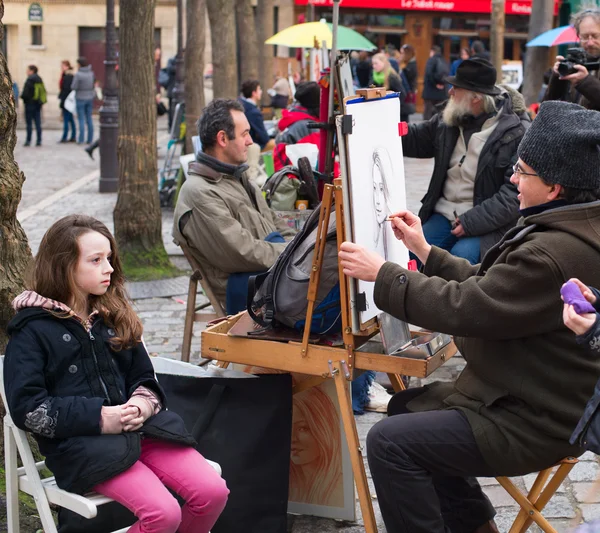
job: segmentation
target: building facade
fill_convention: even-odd
[[[439,45],[446,60],[450,62],[458,58],[462,47],[468,47],[473,40],[482,40],[489,51],[491,16],[491,0],[343,0],[340,9],[340,24],[350,27],[363,34],[380,48],[392,43],[398,50],[402,44],[409,43],[415,47],[419,77],[419,95],[421,92],[425,67],[432,45]],[[523,61],[528,34],[529,17],[533,0],[506,0],[505,39],[505,60]],[[331,22],[332,12],[332,0],[295,0],[297,16],[307,12],[317,20],[322,17]],[[559,14],[558,0],[555,0],[555,15]]]
[[[4,0],[5,11],[3,19],[5,36],[1,43],[13,81],[22,89],[26,76],[27,65],[33,64],[37,66],[46,86],[50,106],[59,92],[60,67],[62,60],[69,60],[76,69],[76,59],[82,55],[89,60],[100,85],[104,83],[106,0],[48,0],[37,2],[26,0]],[[176,0],[157,0],[155,20],[155,43],[162,48],[162,63],[164,67],[168,58],[176,54],[177,36],[177,19]],[[115,21],[118,35],[119,13],[118,0],[115,1]]]

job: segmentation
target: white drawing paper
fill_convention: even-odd
[[[390,222],[386,219],[390,214],[406,209],[406,198],[402,143],[399,133],[400,111],[400,102],[398,97],[389,97],[381,99],[369,100],[358,99],[346,102],[345,113],[352,116],[352,132],[346,136],[347,141],[346,150],[348,180],[350,196],[350,214],[353,242],[376,252],[390,261],[406,266],[409,258],[407,249],[394,235]],[[359,310],[360,323],[364,324],[381,312],[375,305],[373,298],[374,282],[357,281],[356,299],[363,293],[366,301],[366,310]],[[353,308],[357,305],[353,300]]]

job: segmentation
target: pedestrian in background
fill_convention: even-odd
[[[401,103],[401,120],[407,122],[411,114],[415,113],[416,109],[417,73],[417,67],[415,51],[413,46],[409,44],[404,44],[400,51],[400,75],[404,89],[404,97]]]
[[[455,76],[458,67],[462,62],[463,61],[470,58],[470,49],[466,47],[461,49],[459,58],[452,62],[450,69],[450,74],[451,76]]]
[[[79,126],[79,131],[78,144],[83,144],[85,137],[85,127],[87,123],[87,144],[93,143],[94,131],[92,117],[93,103],[95,95],[94,83],[95,79],[94,73],[90,65],[85,57],[80,57],[77,61],[79,68],[73,79],[72,88],[75,92],[77,114]]]
[[[62,72],[59,84],[59,106],[62,111],[63,125],[63,134],[59,143],[76,142],[76,129],[74,117],[70,111],[66,109],[64,104],[72,89],[72,85],[74,77],[72,67],[68,60],[62,60],[61,67]],[[69,138],[69,128],[71,131],[71,137]]]
[[[38,68],[34,65],[29,65],[27,69],[27,79],[24,85],[21,97],[25,106],[26,132],[26,141],[24,146],[30,146],[32,137],[32,130],[33,124],[35,121],[37,141],[35,146],[41,146],[42,139],[41,112],[42,105],[46,103],[46,92],[45,87],[41,78],[38,74]]]
[[[373,83],[378,87],[383,87],[387,90],[402,93],[402,82],[399,76],[390,63],[390,62],[384,53],[378,53],[373,56],[372,61],[372,66],[373,70],[372,77]]]
[[[356,74],[357,84],[359,88],[367,88],[371,82],[372,76],[372,67],[371,60],[367,51],[360,51],[358,61],[356,65]]]
[[[449,71],[448,65],[441,55],[441,48],[435,44],[431,49],[429,58],[426,65],[423,92],[422,96],[425,104],[423,116],[424,120],[429,120],[433,115],[437,113],[435,106],[447,99],[447,90],[444,80]]]

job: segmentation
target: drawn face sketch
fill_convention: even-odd
[[[309,423],[300,409],[294,406],[293,413],[292,442],[291,447],[291,461],[296,465],[304,465],[313,462],[319,458],[320,453],[318,444],[310,429]]]
[[[388,223],[386,219],[391,213],[389,206],[389,202],[390,196],[387,184],[387,180],[391,179],[393,170],[391,160],[387,151],[383,148],[377,148],[373,153],[372,181],[373,191],[373,205],[375,218],[374,239],[374,244],[376,249],[383,249],[384,255],[387,259],[387,253],[386,232]]]

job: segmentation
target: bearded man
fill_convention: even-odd
[[[427,242],[475,264],[481,260],[487,251],[500,240],[507,230],[515,225],[519,217],[518,191],[510,181],[513,166],[517,160],[517,148],[530,122],[515,113],[515,108],[525,108],[520,96],[496,86],[496,70],[490,62],[482,58],[464,60],[453,75],[444,80],[450,84],[449,97],[441,113],[424,122],[409,125],[408,134],[402,138],[404,156],[419,158],[436,158],[433,174],[419,214]]]

